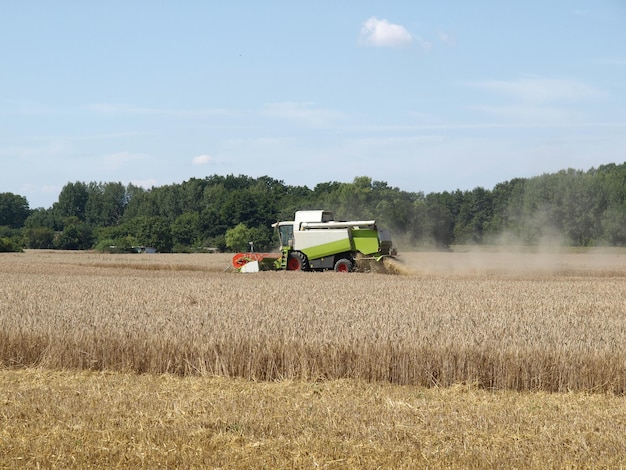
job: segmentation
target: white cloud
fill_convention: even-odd
[[[159,109],[153,108],[138,107],[125,104],[96,103],[88,106],[87,107],[89,110],[101,113],[110,114],[161,114],[163,111]]]
[[[315,108],[313,103],[307,102],[281,102],[277,103],[270,103],[266,104],[263,110],[263,114],[271,117],[303,122],[304,123],[316,127],[321,127],[330,125],[342,117],[341,113],[332,110],[320,108]]]
[[[52,204],[42,201],[50,199],[50,196],[58,195],[62,188],[60,185],[45,184],[39,183],[36,184],[32,183],[24,183],[20,189],[19,194],[27,197],[31,209],[39,207],[49,206]]]
[[[58,194],[61,190],[62,189],[60,186],[56,185],[45,184],[40,188],[41,192],[49,194]]]
[[[121,168],[127,167],[132,164],[136,162],[139,166],[139,162],[148,158],[146,155],[142,154],[134,153],[126,151],[118,152],[106,155],[102,158],[103,164],[103,170],[110,172],[118,170]]]
[[[359,42],[364,45],[380,47],[399,47],[408,45],[413,42],[413,38],[406,28],[400,25],[391,23],[385,19],[380,20],[375,17],[371,17],[363,23],[360,33]]]
[[[136,154],[126,151],[118,152],[105,156],[104,158],[106,162],[119,166],[132,161],[144,158],[141,154]]]
[[[193,158],[192,160],[192,164],[195,165],[205,165],[213,162],[215,160],[209,155],[203,154],[205,155],[200,155]]]
[[[432,42],[429,41],[416,36],[416,40],[419,45],[421,49],[427,52],[431,51],[431,50],[433,46]]]
[[[603,99],[607,95],[602,91],[578,80],[545,78],[541,77],[528,76],[519,79],[511,80],[488,80],[467,85],[476,88],[481,89],[493,94],[489,102],[473,106],[471,108],[497,117],[510,119],[519,123],[533,124],[543,127],[547,126],[554,127],[588,125],[592,116],[589,112],[589,108],[583,107],[583,102]]]
[[[564,101],[573,101],[584,99],[603,98],[605,94],[593,87],[581,82],[575,80],[543,78],[537,77],[525,77],[520,79],[507,81],[501,80],[489,80],[469,85],[471,86],[483,89],[518,100],[522,102],[539,104],[544,103]]]
[[[626,58],[614,57],[604,57],[606,58],[601,58],[593,61],[594,65],[595,64],[614,66],[626,66]]]
[[[157,185],[157,180],[153,178],[147,178],[149,179],[139,180],[131,180],[130,183],[136,186],[141,187],[145,189],[149,189]]]
[[[72,154],[75,150],[73,145],[67,139],[57,138],[50,138],[48,139],[27,139],[27,142],[34,140],[38,145],[27,145],[23,144],[5,147],[0,147],[0,157],[6,157],[14,159],[23,159],[26,161],[33,161],[33,159],[50,158],[63,157]]]
[[[570,127],[576,123],[580,123],[585,117],[583,113],[574,109],[540,105],[525,105],[484,106],[475,106],[473,109],[487,113],[498,118],[512,119],[519,124],[515,127],[520,127],[520,123],[524,123],[522,127],[527,127],[531,124],[535,127],[561,127],[565,126]]]
[[[142,107],[125,104],[98,103],[87,106],[87,109],[94,112],[109,115],[139,115],[160,116],[183,117],[209,116],[214,115],[220,116],[229,115],[236,115],[240,113],[234,110],[219,108],[206,108],[190,109],[182,108],[178,109],[160,108]]]
[[[440,31],[439,34],[439,38],[441,42],[451,47],[457,46],[456,45],[456,39],[452,36],[446,32]]]
[[[40,103],[26,102],[21,103],[17,103],[17,113],[24,115],[48,115],[61,114],[66,112],[66,111],[48,106]]]

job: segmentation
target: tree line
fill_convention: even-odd
[[[295,210],[322,209],[332,210],[337,220],[372,219],[392,231],[394,241],[400,248],[431,247],[448,247],[453,244],[480,244],[503,243],[535,245],[548,242],[575,246],[626,246],[626,163],[604,165],[586,171],[569,169],[530,178],[518,178],[498,184],[492,189],[478,187],[472,190],[430,193],[408,192],[365,176],[356,177],[351,183],[327,182],[318,184],[312,189],[305,186],[291,186],[268,176],[254,178],[243,175],[212,176],[191,179],[185,182],[146,189],[131,184],[70,182],[63,187],[56,202],[49,208],[30,209],[26,197],[10,193],[0,193],[0,251],[18,251],[24,248],[67,249],[73,250],[88,249],[130,251],[139,246],[151,246],[162,252],[187,252],[208,250],[233,251],[247,250],[251,241],[255,250],[272,250],[278,246],[271,224],[279,220],[292,220]]]

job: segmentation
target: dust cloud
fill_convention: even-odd
[[[585,275],[626,277],[626,249],[615,248],[611,249],[585,249],[554,247],[500,246],[459,246],[448,252],[431,252],[419,251],[402,253],[390,263],[392,270],[399,274],[438,275],[512,275],[563,275],[580,276]]]

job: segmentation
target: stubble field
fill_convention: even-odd
[[[487,251],[405,254],[390,274],[267,272],[251,274],[228,273],[229,255],[106,255],[91,253],[33,252],[0,256],[0,460],[5,468],[37,465],[62,467],[171,466],[239,468],[278,467],[374,468],[518,466],[527,468],[606,467],[626,465],[626,352],[626,251],[561,252]]]

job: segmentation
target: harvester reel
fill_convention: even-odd
[[[287,270],[294,271],[309,271],[309,263],[307,258],[302,252],[294,251],[289,254],[287,261]]]

